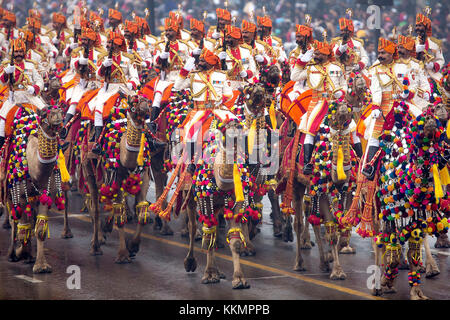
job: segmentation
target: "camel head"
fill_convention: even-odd
[[[290,66],[288,62],[289,61],[285,61],[287,62],[281,63],[281,72],[282,76],[281,81],[283,85],[284,85],[290,81],[291,73]]]
[[[145,122],[145,120],[149,117],[150,111],[150,107],[151,103],[150,100],[144,97],[135,95],[128,98],[128,113],[135,124],[140,127],[144,126]]]
[[[331,105],[329,110],[331,116],[329,120],[330,127],[336,130],[342,130],[346,128],[347,128],[351,121],[352,117],[352,111],[350,107],[348,107],[345,101],[340,101],[342,102],[335,102]]]
[[[37,110],[37,114],[39,119],[39,124],[42,129],[48,136],[53,137],[61,130],[63,122],[63,110],[58,106],[48,106],[40,110]]]
[[[266,95],[265,90],[262,84],[258,83],[254,85],[250,85],[244,89],[244,92],[246,100],[246,104],[249,111],[253,113],[253,115],[259,115],[259,114],[264,112],[264,108],[266,104]]]
[[[261,70],[260,77],[260,83],[262,83],[267,90],[272,91],[276,89],[279,86],[281,78],[280,75],[280,70],[277,65],[272,65],[268,68],[264,69]]]
[[[45,102],[49,104],[50,103],[52,99],[56,101],[60,100],[59,99],[59,90],[61,87],[61,82],[59,78],[54,74],[50,73],[44,84],[44,90],[43,90],[41,95]]]
[[[156,77],[158,75],[154,68],[149,69],[145,68],[142,68],[139,73],[139,75],[140,83],[144,84],[150,81]]]
[[[449,118],[449,113],[447,107],[443,104],[445,103],[440,102],[434,106],[434,115],[438,118],[440,123],[442,124],[446,124]]]

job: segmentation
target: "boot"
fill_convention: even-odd
[[[353,148],[358,158],[362,159],[363,155],[362,145],[359,141],[358,143],[354,144]]]
[[[373,180],[375,176],[375,170],[377,166],[378,162],[377,158],[372,166],[368,164],[373,158],[377,152],[379,148],[378,146],[369,146],[368,152],[367,163],[363,169],[362,172],[365,177],[370,181],[374,181]]]
[[[311,144],[304,144],[303,148],[304,154],[304,162],[303,173],[304,175],[308,175],[312,174],[313,170],[313,165],[314,164],[310,163],[312,155],[313,149],[313,145]]]
[[[74,115],[67,113],[64,120],[63,124],[63,128],[61,129],[60,136],[63,140],[64,139],[67,137],[69,129],[67,128],[66,127],[66,126],[70,121],[73,117]]]
[[[96,143],[92,151],[95,154],[100,155],[102,150],[99,141],[100,136],[102,132],[103,128],[102,126],[95,126],[95,138],[94,138]]]

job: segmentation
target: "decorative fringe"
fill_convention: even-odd
[[[443,197],[444,196],[440,178],[439,175],[439,171],[437,165],[438,164],[433,164],[432,169],[434,182],[435,188],[435,193],[436,203],[438,203],[439,199]]]
[[[296,163],[295,159],[296,159],[299,142],[300,134],[300,130],[297,130],[295,134],[294,139],[292,150],[291,158],[289,160],[289,177],[287,181],[286,188],[284,195],[283,201],[281,204],[282,212],[286,214],[293,213],[294,209],[292,208],[293,190],[293,184],[295,173],[295,167]]]
[[[48,216],[40,215],[39,215],[36,217],[37,219],[35,224],[36,226],[34,231],[35,235],[39,237],[41,241],[43,241],[46,233],[47,233],[47,238],[50,238],[48,223]],[[38,227],[39,227],[42,222],[44,224],[43,227],[42,231],[41,236],[38,236]]]
[[[233,166],[233,175],[235,194],[236,202],[243,202],[244,200],[244,196],[242,183],[238,167],[236,163]]]
[[[32,228],[31,224],[17,224],[17,231],[18,235],[21,234],[23,234],[23,244],[27,244],[31,238],[32,234]],[[36,225],[37,227],[37,222]]]
[[[376,180],[374,179],[368,186],[368,192],[366,201],[363,212],[361,217],[361,221],[356,231],[362,238],[369,237],[373,237],[374,233],[373,218],[372,213],[374,196],[376,192],[375,184]]]
[[[244,235],[243,234],[241,228],[232,228],[228,231],[227,235],[226,240],[229,245],[230,241],[230,236],[231,235],[234,233],[239,233],[239,237],[242,242],[242,245],[243,243],[244,247],[247,247]],[[235,237],[231,237],[232,238],[237,238],[236,235]]]
[[[338,151],[337,166],[337,170],[338,180],[342,181],[347,179],[343,166],[344,157],[342,145],[339,145]]]
[[[61,182],[65,183],[69,182],[70,178],[70,175],[67,169],[66,164],[65,157],[61,149],[59,151],[58,163],[58,167],[60,171],[61,177]]]
[[[440,171],[440,177],[441,183],[444,187],[445,186],[450,184],[450,178],[449,173],[447,167],[445,167],[441,170]]]
[[[202,230],[203,234],[202,241],[202,246],[201,246],[203,249],[205,241],[208,238],[205,236],[209,236],[209,239],[208,250],[210,250],[215,247],[216,243],[216,226],[213,226],[210,228],[203,226]]]
[[[137,165],[139,166],[143,166],[144,162],[144,156],[143,158],[144,152],[145,142],[146,140],[144,132],[143,134],[142,132],[141,137],[139,153],[137,159]]]
[[[181,175],[177,184],[176,190],[174,192],[167,206],[164,210],[159,213],[159,217],[166,220],[166,221],[170,221],[170,219],[172,208],[176,201],[179,193],[180,192],[182,187],[183,187],[184,182],[187,172],[185,169]]]
[[[254,143],[256,132],[256,126],[257,122],[255,118],[252,123],[249,131],[248,140],[248,150],[250,155],[252,154],[253,150]]]
[[[341,222],[343,225],[348,226],[355,226],[359,223],[358,218],[361,214],[360,206],[359,206],[361,190],[363,184],[362,181],[358,181],[356,190],[350,207],[347,213],[342,217]]]
[[[273,131],[274,130],[275,130],[277,126],[276,116],[275,111],[275,105],[274,107],[275,101],[273,100],[269,109],[269,115]]]
[[[448,121],[446,130],[447,138],[450,139],[450,121]]]
[[[169,191],[175,180],[177,176],[183,162],[181,159],[185,159],[183,155],[178,162],[172,175],[163,192],[156,202],[150,205],[149,208],[151,211],[157,215],[162,211],[162,206],[168,195]]]
[[[148,209],[149,203],[146,201],[141,201],[136,205],[136,209],[138,217],[138,223],[143,225],[147,224]]]

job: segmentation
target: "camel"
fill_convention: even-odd
[[[47,262],[44,251],[44,244],[48,231],[48,212],[56,195],[55,202],[60,209],[63,202],[61,184],[61,175],[58,167],[55,167],[58,153],[58,132],[62,123],[62,112],[59,108],[47,107],[41,110],[36,110],[38,121],[32,119],[36,117],[31,109],[27,106],[19,105],[14,124],[16,137],[22,134],[25,146],[14,139],[10,141],[11,152],[9,165],[12,166],[21,156],[17,152],[25,147],[25,158],[20,160],[23,167],[17,166],[19,173],[23,168],[24,178],[14,182],[15,172],[8,176],[8,190],[11,195],[8,199],[8,205],[11,210],[10,216],[11,230],[11,243],[8,253],[8,261],[15,262],[23,259],[28,263],[34,263],[33,273],[47,273],[52,272],[52,268]],[[31,239],[34,228],[37,244],[37,251],[36,260],[31,255]],[[30,130],[22,129],[16,124],[26,117],[26,125]],[[19,246],[15,248],[18,241]]]
[[[142,150],[144,142],[142,136],[145,130],[145,119],[149,112],[149,102],[146,98],[134,96],[129,98],[128,103],[124,97],[119,97],[121,105],[128,104],[126,119],[126,130],[120,138],[119,149],[120,158],[113,154],[115,159],[119,158],[121,163],[114,167],[110,164],[106,169],[105,184],[100,188],[98,187],[96,163],[105,159],[100,159],[88,150],[87,145],[83,146],[81,166],[90,194],[89,212],[93,218],[93,237],[91,243],[90,255],[101,255],[99,208],[100,195],[107,198],[111,200],[112,212],[108,217],[103,228],[103,232],[112,232],[113,224],[117,226],[119,234],[119,244],[118,253],[115,263],[126,263],[131,262],[130,256],[134,256],[138,252],[143,226],[148,222],[147,213],[148,204],[145,199],[149,184],[149,168],[145,164],[139,164],[138,157]],[[138,217],[138,226],[134,235],[128,242],[125,238],[125,232],[123,228],[126,221],[125,196],[127,191],[136,196],[136,210]],[[128,190],[126,183],[132,185],[133,178],[141,184],[135,188],[136,194]],[[105,138],[103,149],[106,153],[109,140]],[[109,193],[114,187],[118,187],[109,198]],[[120,131],[120,124],[119,129],[110,136]],[[142,167],[142,173],[138,169]],[[116,113],[121,114],[122,110]],[[123,191],[118,186],[122,186]]]

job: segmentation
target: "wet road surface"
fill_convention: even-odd
[[[257,251],[255,256],[241,258],[243,272],[252,288],[241,290],[232,290],[231,283],[233,269],[230,250],[227,246],[216,251],[218,267],[227,277],[216,284],[200,284],[206,262],[205,251],[200,249],[201,241],[196,242],[197,270],[193,273],[185,273],[183,261],[187,253],[188,239],[180,237],[181,219],[173,219],[170,224],[174,232],[174,236],[162,236],[150,223],[146,226],[138,254],[130,264],[114,264],[118,247],[118,233],[115,229],[102,247],[103,256],[90,256],[89,252],[92,229],[89,216],[80,212],[82,200],[76,192],[69,199],[71,213],[69,222],[74,238],[60,239],[63,223],[63,215],[57,212],[50,212],[50,238],[45,242],[47,262],[52,266],[53,272],[49,274],[32,274],[32,265],[8,262],[6,255],[9,242],[9,231],[0,228],[0,299],[50,299],[54,300],[91,299],[108,299],[135,300],[139,299],[202,300],[214,299],[257,300],[271,299],[276,300],[337,300],[380,299],[372,296],[366,282],[372,274],[366,269],[375,262],[369,239],[362,239],[354,232],[350,243],[356,250],[356,254],[340,256],[340,261],[347,276],[347,280],[331,281],[328,273],[322,273],[319,268],[318,247],[314,246],[311,250],[302,250],[307,272],[293,272],[296,247],[295,241],[287,243],[273,237],[271,221],[269,216],[270,204],[266,197],[263,202],[264,209],[261,231],[253,241]],[[450,299],[450,249],[434,249],[434,238],[429,244],[442,274],[429,280],[422,276],[422,289],[428,297],[439,300]],[[407,270],[401,270],[396,281],[397,294],[382,295],[381,299],[399,300],[409,299],[409,286],[407,280]],[[73,265],[80,267],[80,289],[68,289],[67,282],[72,273],[66,273],[68,267]],[[134,220],[126,225],[127,237],[134,232],[136,225]],[[151,189],[147,200],[154,200]],[[314,234],[311,229],[311,238],[314,242]]]

